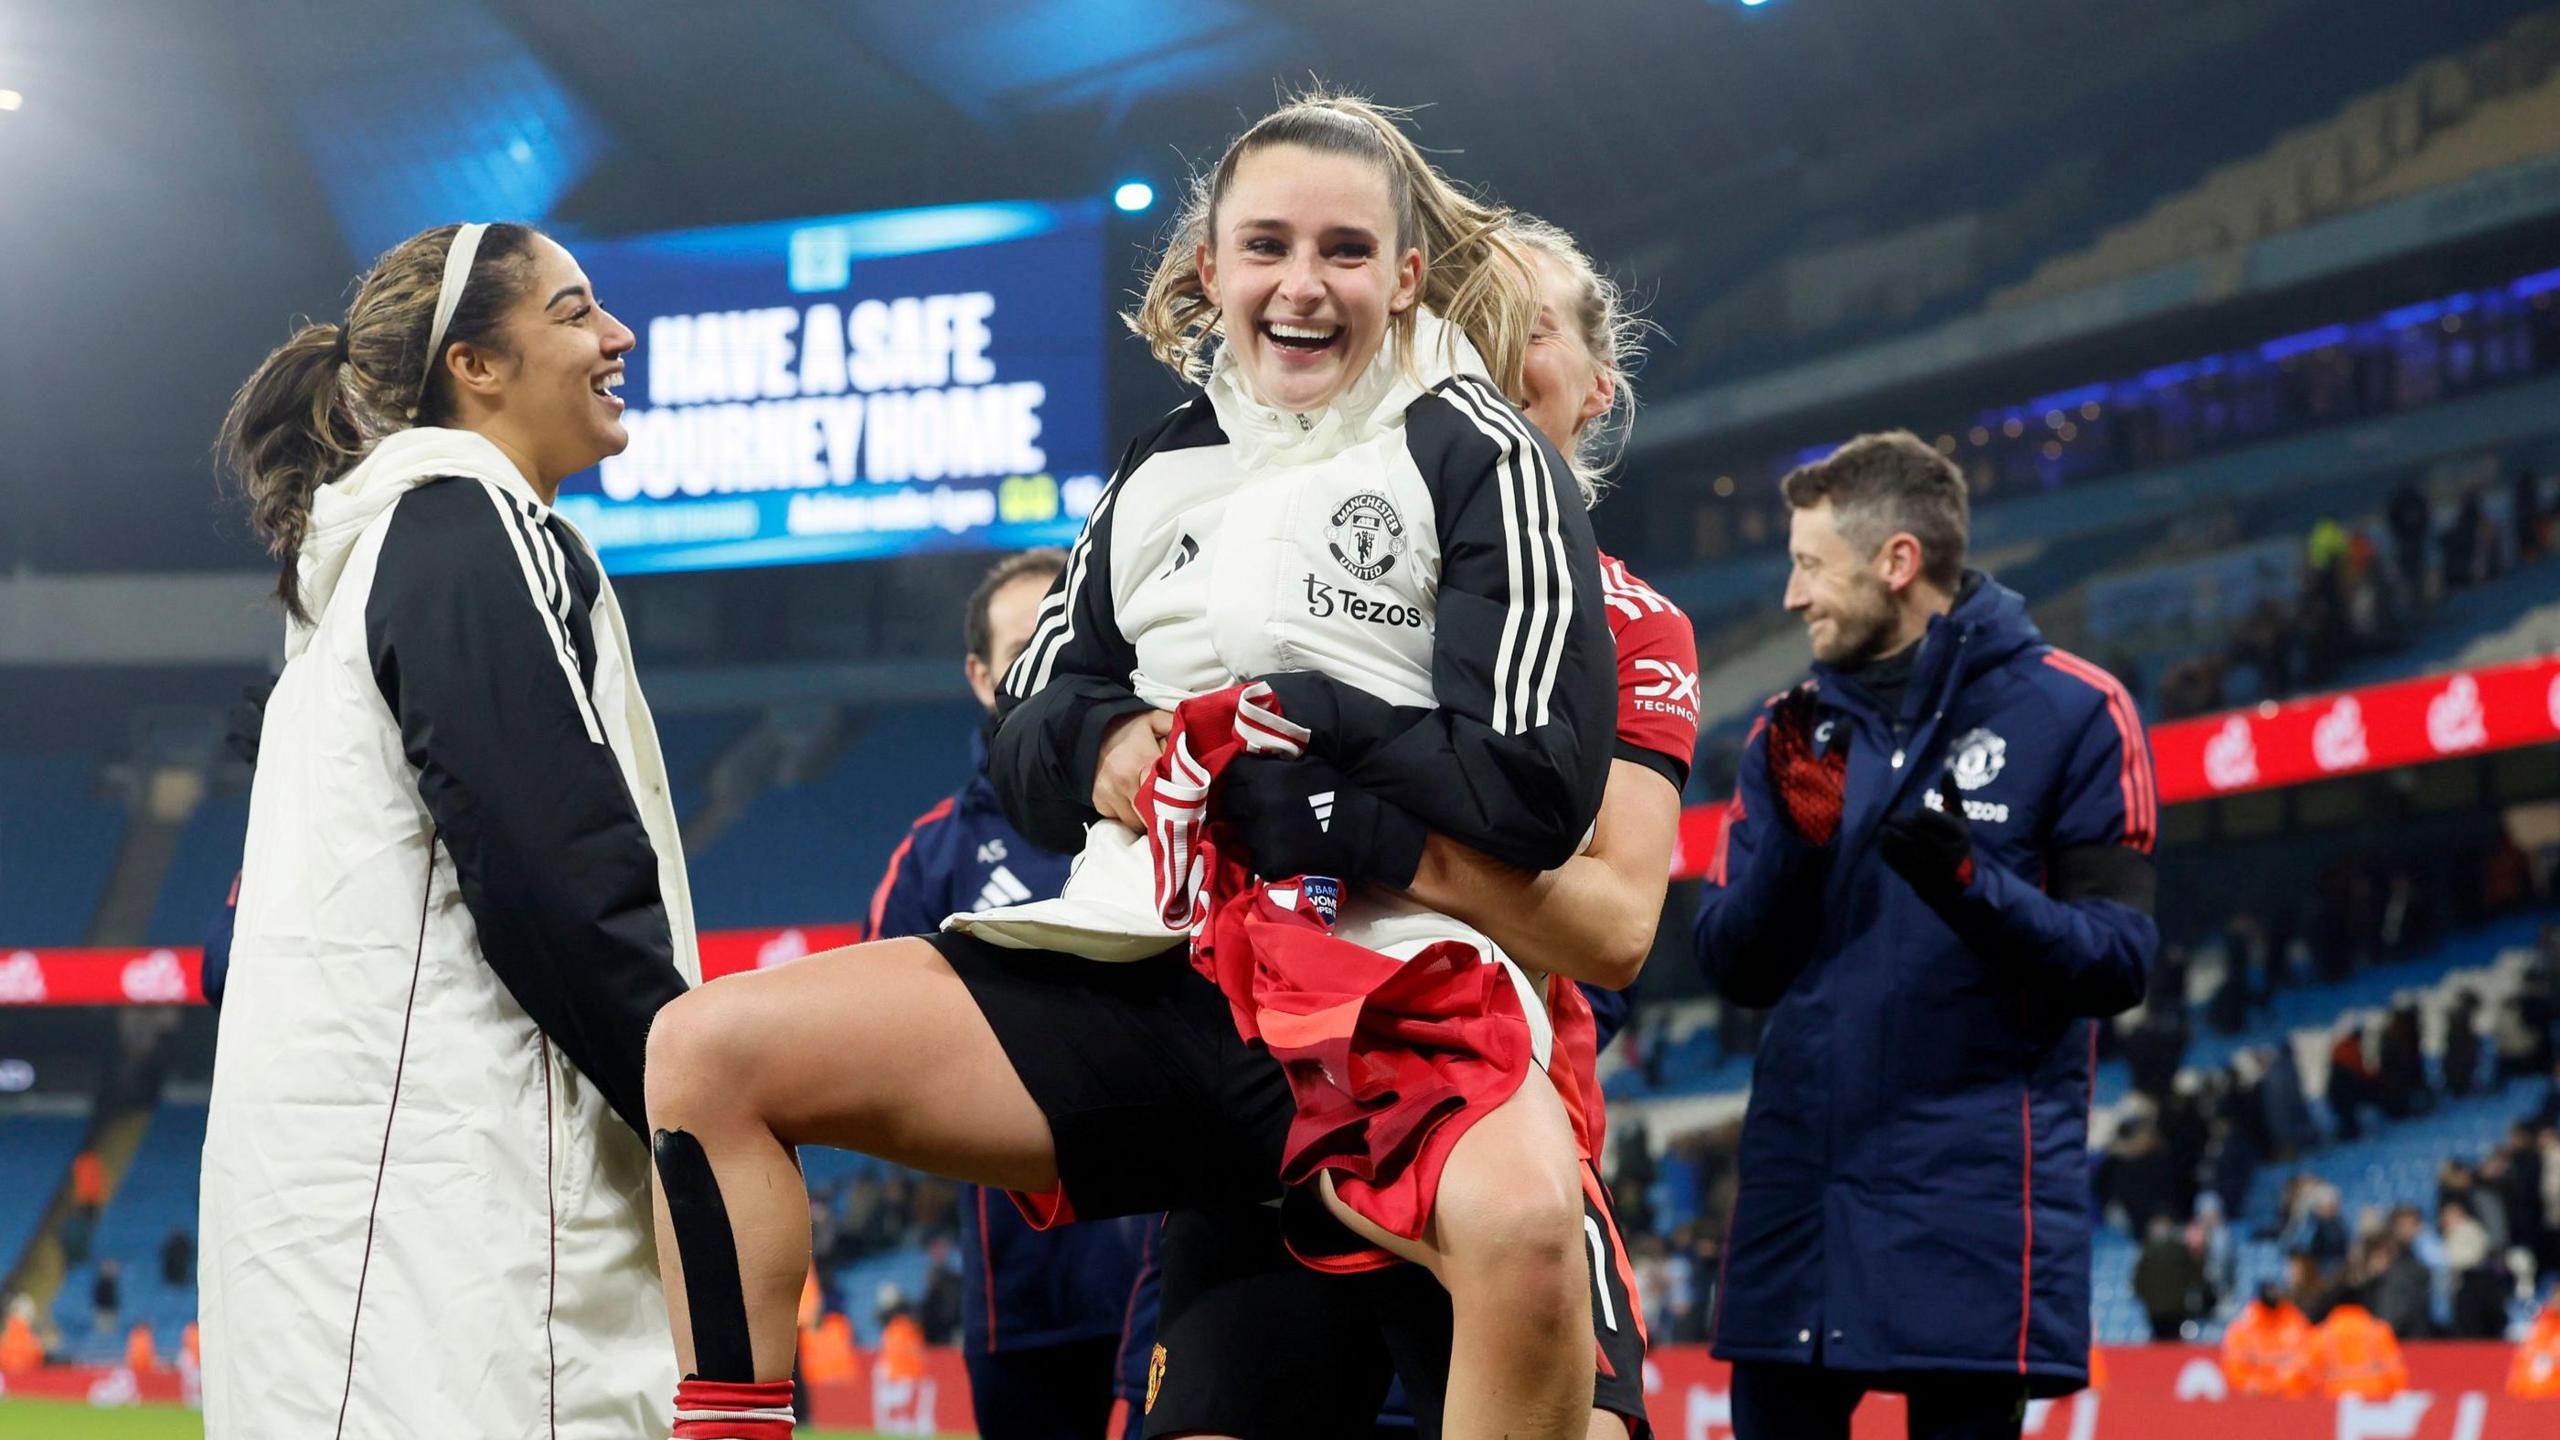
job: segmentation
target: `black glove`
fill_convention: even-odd
[[[1935,810],[1923,805],[1886,819],[1879,828],[1876,847],[1886,862],[1926,899],[1947,899],[1972,884],[1974,869],[1970,824],[1964,817],[1959,788],[1951,772],[1942,776],[1935,792],[1943,807]]]
[[[1800,687],[1781,698],[1770,710],[1765,750],[1769,782],[1786,825],[1816,847],[1830,845],[1843,815],[1848,741],[1846,733],[1837,734],[1827,746],[1816,741],[1821,722],[1813,691]]]
[[[1429,711],[1399,708],[1352,685],[1316,671],[1272,673],[1255,678],[1270,687],[1284,717],[1311,730],[1310,752],[1338,764],[1355,765],[1376,746],[1405,732]]]
[[[276,679],[271,678],[245,688],[226,714],[225,746],[235,755],[254,768],[258,757],[265,709],[277,683]]]
[[[1330,876],[1347,885],[1368,884],[1399,889],[1411,885],[1420,863],[1427,831],[1412,815],[1347,783],[1333,764],[1313,756],[1291,760],[1247,754],[1232,761],[1222,773],[1213,804],[1221,843],[1235,846],[1254,872],[1270,880],[1300,875]]]

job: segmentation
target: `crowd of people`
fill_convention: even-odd
[[[2338,1191],[2316,1178],[2323,1149],[2508,1084],[2547,1076],[2560,1096],[2560,923],[2542,926],[2532,962],[2493,1008],[2472,988],[2457,987],[2433,1032],[2413,992],[2378,1013],[2360,1012],[2337,1020],[2322,1066],[2289,1043],[2248,1045],[2208,1070],[2187,1063],[2198,1034],[2241,1035],[2273,1023],[2278,996],[2304,986],[2329,985],[2424,954],[2449,932],[2548,908],[2560,891],[2560,854],[2528,855],[2497,825],[2466,843],[2394,846],[2330,863],[2296,906],[2234,912],[2214,922],[2163,915],[2169,930],[2144,1005],[2100,1032],[2102,1053],[2126,1062],[2131,1091],[2092,1167],[2092,1191],[2111,1224],[2141,1243],[2132,1279],[2160,1338],[2192,1336],[2239,1300],[2237,1253],[2243,1240],[2282,1240],[2289,1251],[2312,1247],[2320,1262],[2296,1289],[2314,1315],[2386,1270],[2394,1243],[2422,1264],[2451,1265],[2423,1291],[2435,1311],[2402,1335],[2473,1334],[2489,1323],[2489,1283],[2506,1274],[2505,1295],[2560,1276],[2560,1134],[2560,1097],[2529,1107],[2496,1152],[2447,1169],[2440,1203],[2418,1213],[2427,1242],[2395,1241],[2390,1215],[2316,1218],[2322,1194],[2334,1208]],[[1727,1124],[1646,1144],[1640,1125],[1621,1138],[1613,1177],[1651,1317],[1665,1335],[1704,1336],[1712,1311],[1724,1223],[1734,1201],[1736,1127]],[[2288,1185],[2281,1221],[2248,1227],[2251,1186],[2267,1166],[2303,1166]],[[1716,1024],[1727,1054],[1747,1054],[1759,1044],[1765,1014],[1728,1004]],[[1667,1046],[1658,1020],[1641,1013],[1629,1029],[1628,1053],[1657,1068]],[[2409,1317],[2396,1292],[2374,1310],[2397,1328]],[[2451,1304],[2471,1271],[2471,1305],[2459,1330]],[[1653,1196],[1680,1197],[1658,1212]]]
[[[2510,1301],[2534,1294],[2560,1272],[2560,1014],[2560,925],[2548,926],[2495,1027],[2484,1027],[2476,995],[2461,990],[2446,1007],[2435,1065],[2428,1064],[2425,1017],[2415,995],[2400,996],[2385,1013],[2342,1016],[2327,1056],[2325,1093],[2310,1094],[2294,1043],[2245,1048],[2217,1071],[2182,1070],[2187,1021],[2160,993],[2124,1040],[2135,1087],[2092,1178],[2099,1201],[2126,1230],[2144,1239],[2131,1280],[2157,1339],[2192,1337],[2235,1297],[2237,1246],[2247,1238],[2281,1244],[2288,1268],[2286,1292],[2312,1318],[2352,1297],[2403,1338],[2495,1338],[2508,1328]],[[2321,1151],[2385,1126],[2538,1074],[2551,1078],[2489,1154],[2445,1159],[2432,1203],[2346,1213],[2340,1184],[2321,1175]],[[2234,1229],[2261,1167],[2292,1164],[2276,1216],[2246,1234]]]
[[[2471,484],[2456,499],[2439,503],[2404,475],[2375,516],[2357,519],[2321,518],[2306,539],[2299,591],[2291,600],[2267,599],[2233,627],[2229,642],[2170,664],[2158,677],[2157,718],[2174,720],[2265,700],[2281,700],[2329,686],[2353,661],[2392,654],[2405,647],[2433,605],[2518,568],[2538,565],[2551,554],[2556,506],[2550,477],[2518,464],[2503,485]]]
[[[2392,328],[2377,317],[2307,337],[2323,343],[2271,347],[2294,352],[2272,356],[2257,347],[2208,356],[2068,392],[1940,420],[1925,428],[1963,472],[1976,499],[2035,494],[2177,464],[2327,426],[2424,408],[2482,390],[2533,379],[2560,365],[2560,294],[2547,288],[2523,297],[2503,288],[2461,296],[2432,322]],[[1784,533],[1785,516],[1766,499],[1766,484],[1802,458],[1793,452],[1767,457],[1739,472],[1740,485],[1709,504],[1699,534],[1712,555],[1758,545]]]

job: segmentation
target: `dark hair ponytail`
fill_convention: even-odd
[[[262,362],[235,395],[216,438],[217,459],[236,480],[247,502],[252,523],[281,567],[276,593],[290,617],[309,623],[298,593],[298,561],[316,491],[355,466],[381,437],[407,425],[409,407],[417,406],[417,424],[435,424],[450,415],[450,390],[428,382],[439,358],[425,355],[448,250],[460,226],[446,225],[420,233],[385,253],[363,277],[343,322],[306,323]],[[503,351],[499,323],[529,281],[533,228],[504,223],[488,226],[441,348],[462,342]]]
[[[306,324],[261,364],[236,396],[222,424],[218,448],[224,466],[237,476],[248,503],[252,524],[282,565],[276,592],[288,614],[298,621],[309,622],[298,595],[296,564],[317,487],[356,464],[373,437],[342,382],[348,357],[343,328],[335,323]]]

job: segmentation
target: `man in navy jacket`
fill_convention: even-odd
[[[990,1440],[1082,1440],[1133,1433],[1121,1416],[1144,1391],[1143,1360],[1152,1346],[1152,1296],[1132,1298],[1142,1249],[1156,1225],[1153,1217],[1070,1226],[1046,1233],[1033,1230],[1004,1195],[964,1185],[960,1205],[963,1232],[962,1347],[980,1430]],[[973,738],[974,775],[963,789],[923,814],[893,854],[869,910],[868,938],[933,933],[948,914],[1055,896],[1067,877],[1071,857],[1036,848],[1005,819],[988,778],[984,732]],[[970,598],[964,630],[967,677],[980,702],[993,712],[995,683],[1030,638],[1041,599],[1065,563],[1064,552],[1043,548],[1008,557],[992,569]],[[1135,1360],[1123,1353],[1123,1324],[1136,1329]]]
[[[2138,1003],[2158,938],[2152,918],[2156,800],[2146,739],[2129,696],[2104,670],[2042,642],[2018,595],[1963,567],[1969,517],[1961,475],[1923,441],[1901,432],[1860,438],[1785,478],[1793,564],[1785,606],[1805,621],[1816,662],[1809,679],[1769,703],[1745,746],[1736,815],[1704,891],[1694,944],[1709,981],[1728,1002],[1773,1011],[1755,1066],[1713,1351],[1733,1364],[1737,1440],[1846,1440],[1851,1410],[1871,1389],[1907,1393],[1914,1440],[2018,1436],[2026,1398],[2076,1391],[2088,1381],[2091,1210],[2085,1145],[2096,1022]]]

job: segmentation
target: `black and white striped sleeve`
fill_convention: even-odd
[[[452,858],[484,959],[528,1015],[641,1135],[648,1134],[641,1078],[647,1031],[659,1008],[685,989],[674,963],[656,856],[591,698],[595,645],[588,609],[594,578],[530,505],[467,477],[428,482],[399,500],[365,604],[368,653],[376,683],[396,720],[437,838]]]
[[[1072,854],[1082,849],[1084,827],[1099,818],[1090,801],[1102,741],[1115,720],[1152,708],[1131,689],[1138,658],[1118,624],[1111,560],[1117,505],[1132,476],[1151,453],[1222,442],[1205,401],[1194,401],[1130,445],[1112,482],[1094,506],[1064,568],[1037,611],[1033,636],[1003,679],[998,698],[999,723],[989,745],[989,776],[1007,818],[1024,837],[1043,849]]]
[[[1589,519],[1562,458],[1495,390],[1472,377],[1458,377],[1419,401],[1406,414],[1408,450],[1433,494],[1442,556],[1432,662],[1437,711],[1395,713],[1412,721],[1352,756],[1345,778],[1423,820],[1428,826],[1507,862],[1540,871],[1560,865],[1575,853],[1600,807],[1616,734],[1615,658]],[[1373,709],[1343,695],[1340,714]]]

